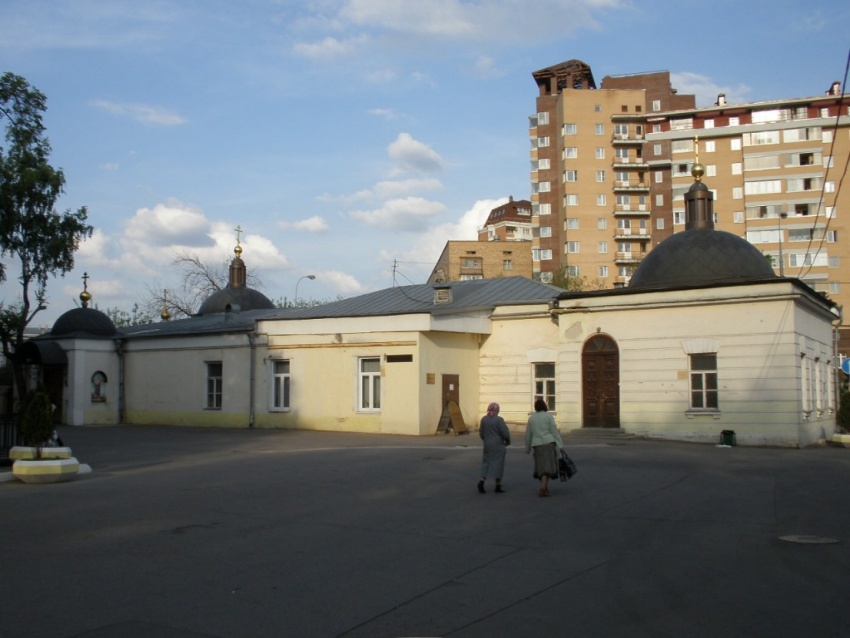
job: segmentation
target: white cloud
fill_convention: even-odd
[[[201,246],[209,243],[210,223],[200,211],[195,210],[176,201],[171,201],[166,204],[158,204],[151,208],[142,208],[137,210],[135,215],[126,223],[126,238],[136,241],[143,241],[156,245],[171,245],[176,244],[190,246]]]
[[[710,106],[716,102],[718,94],[725,93],[728,104],[747,102],[751,88],[745,85],[739,85],[734,87],[717,85],[714,81],[707,77],[696,73],[688,72],[670,73],[671,83],[677,90],[679,94],[695,94],[697,106]]]
[[[375,108],[368,111],[369,114],[381,117],[387,120],[393,120],[398,118],[398,114],[393,109],[381,108]]]
[[[106,162],[108,163],[101,164],[100,167],[102,170],[109,171],[115,171],[119,170],[120,166],[117,162]]]
[[[416,140],[409,133],[402,133],[387,147],[389,157],[399,163],[402,168],[419,172],[435,172],[443,169],[444,161],[442,157],[427,145]]]
[[[365,291],[365,287],[354,277],[346,273],[339,271],[323,271],[316,273],[316,280],[320,282],[327,287],[337,292],[342,295],[352,295],[359,294]]]
[[[361,221],[370,226],[374,226],[390,231],[403,231],[414,232],[424,230],[433,217],[444,212],[446,208],[444,204],[415,197],[410,197],[403,199],[388,200],[380,208],[369,211],[351,211],[350,216]]]
[[[113,102],[104,100],[95,100],[90,103],[96,107],[118,117],[126,117],[143,124],[159,126],[176,126],[184,124],[188,121],[181,116],[167,109],[146,104]]]
[[[326,220],[320,216],[313,216],[309,218],[293,222],[289,221],[283,221],[279,223],[280,227],[285,229],[289,229],[314,233],[320,233],[328,230],[329,226]]]
[[[353,55],[370,44],[371,40],[368,36],[363,35],[346,40],[340,40],[334,37],[328,36],[317,42],[309,43],[296,43],[293,47],[293,52],[298,56],[316,60],[333,60],[346,57]]]

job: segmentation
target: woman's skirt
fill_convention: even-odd
[[[558,455],[556,443],[552,442],[547,444],[533,447],[534,461],[534,478],[539,479],[545,476],[552,478],[558,478],[559,474]]]

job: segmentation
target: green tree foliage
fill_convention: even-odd
[[[586,276],[580,277],[569,275],[566,267],[561,267],[557,272],[553,273],[552,285],[570,291],[578,292],[582,291],[601,290],[605,288],[605,284],[603,280],[597,279],[591,281]]]
[[[151,313],[140,307],[139,303],[134,303],[133,308],[129,312],[114,306],[103,311],[113,322],[117,328],[146,324],[151,323],[159,319]]]
[[[92,227],[88,225],[86,208],[60,213],[55,210],[56,201],[64,191],[65,179],[62,170],[53,168],[48,161],[51,149],[42,121],[42,115],[46,108],[46,97],[21,77],[8,72],[0,76],[0,119],[5,127],[4,143],[0,148],[0,257],[14,256],[19,264],[20,298],[11,303],[0,302],[0,337],[5,355],[13,365],[18,396],[23,396],[25,388],[23,365],[15,355],[24,340],[24,331],[37,313],[46,308],[47,300],[46,291],[48,278],[64,274],[73,269],[74,254],[82,240],[91,235]],[[5,268],[0,267],[0,281],[4,281],[7,275]]]
[[[41,449],[52,435],[54,430],[53,415],[53,405],[47,392],[43,387],[39,388],[27,394],[22,404],[20,423],[20,430],[26,444],[37,448],[36,456],[41,457]]]

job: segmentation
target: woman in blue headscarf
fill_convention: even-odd
[[[503,493],[501,482],[504,472],[504,465],[506,454],[506,446],[510,445],[510,432],[503,418],[499,416],[500,407],[498,403],[492,401],[487,408],[487,413],[480,421],[479,435],[483,442],[483,455],[480,479],[478,483],[478,491],[483,494],[485,490],[484,486],[486,478],[495,478],[495,493]]]

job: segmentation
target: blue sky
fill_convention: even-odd
[[[730,103],[818,95],[843,76],[849,45],[850,4],[836,0],[669,1],[615,0],[183,0],[0,0],[0,71],[19,74],[48,96],[47,129],[53,147],[52,164],[63,169],[68,183],[58,209],[86,206],[96,234],[78,252],[74,271],[49,285],[49,307],[33,323],[48,326],[77,300],[84,270],[91,276],[89,289],[99,307],[129,309],[151,288],[173,287],[176,275],[169,266],[176,252],[192,253],[213,264],[232,257],[237,225],[243,227],[243,257],[269,298],[294,297],[329,299],[425,280],[448,239],[474,239],[489,210],[508,198],[530,198],[528,122],[538,93],[531,72],[575,57],[591,65],[598,86],[604,76],[669,69],[679,93],[696,93],[698,106],[711,105],[721,91]],[[12,302],[19,292],[10,263],[10,281],[0,288],[0,297]]]

